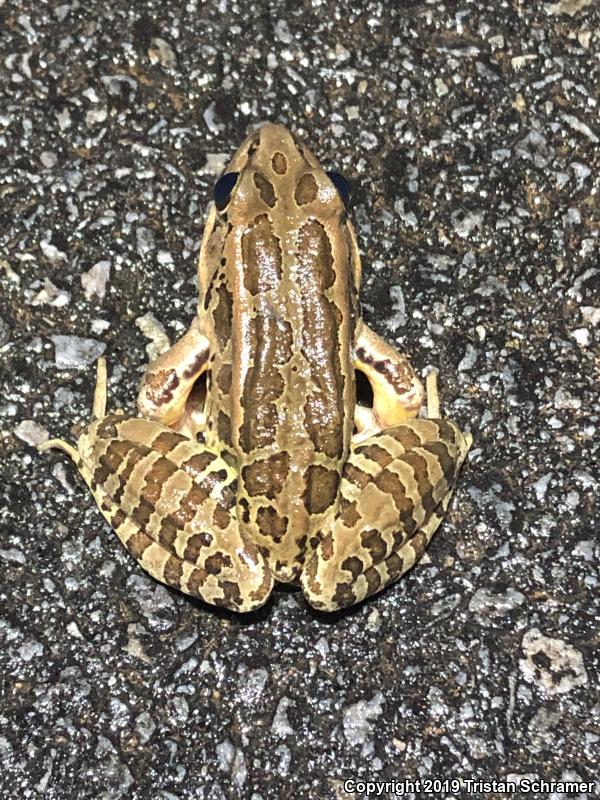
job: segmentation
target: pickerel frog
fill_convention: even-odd
[[[443,517],[472,438],[447,419],[416,418],[425,393],[407,358],[381,339],[359,318],[358,295],[361,267],[355,234],[348,217],[348,187],[341,175],[325,172],[311,152],[280,125],[266,124],[246,139],[217,183],[202,242],[199,261],[200,304],[188,333],[146,369],[137,403],[141,417],[105,416],[106,388],[105,364],[100,361],[92,424],[75,447],[54,439],[42,447],[58,446],[71,454],[109,523],[141,566],[158,580],[215,605],[246,612],[263,605],[276,582],[299,582],[310,605],[330,611],[354,604],[394,582],[420,558]],[[365,375],[373,391],[372,408],[356,404],[356,370]],[[440,417],[434,381],[428,387],[428,416]],[[197,391],[204,378],[204,396]]]

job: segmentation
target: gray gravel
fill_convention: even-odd
[[[598,637],[598,489],[599,161],[600,11],[591,0],[546,2],[261,2],[0,2],[0,226],[1,624],[0,791],[2,798],[211,798],[343,798],[345,779],[398,780],[425,778],[591,780],[599,757]],[[95,357],[104,350],[110,362],[112,406],[133,410],[137,382],[153,348],[184,331],[195,308],[195,267],[202,222],[216,174],[250,127],[266,120],[282,121],[303,136],[327,165],[354,183],[354,215],[364,256],[363,310],[368,323],[410,353],[417,368],[439,367],[445,411],[472,431],[476,440],[447,520],[422,563],[390,591],[347,613],[327,618],[309,610],[297,592],[281,589],[260,613],[243,619],[216,611],[155,583],[135,565],[105,523],[73,467],[61,453],[38,455],[32,446],[53,434],[73,439],[89,416]],[[562,793],[533,792],[527,797],[564,797]],[[468,797],[466,788],[440,796]]]

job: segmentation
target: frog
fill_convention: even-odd
[[[216,184],[201,243],[198,265],[199,300],[195,316],[183,337],[146,367],[137,401],[138,415],[106,414],[106,363],[99,361],[91,424],[74,447],[60,438],[48,441],[41,448],[59,447],[71,455],[109,524],[143,569],[161,582],[211,604],[237,612],[252,612],[267,602],[276,583],[299,585],[308,603],[317,611],[332,612],[353,606],[394,583],[420,559],[444,517],[473,437],[440,414],[435,372],[427,377],[427,415],[419,416],[426,392],[410,361],[366,324],[360,312],[361,257],[350,215],[350,186],[339,173],[325,170],[307,146],[283,125],[268,122],[248,135]],[[357,373],[371,386],[372,402],[358,401]]]

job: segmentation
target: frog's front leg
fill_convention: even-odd
[[[413,419],[352,444],[351,453],[344,469],[340,486],[341,509],[329,526],[321,532],[318,543],[301,576],[303,590],[309,603],[319,609],[331,611],[357,603],[397,580],[420,558],[445,514],[462,464],[472,441],[470,434],[463,434],[452,422],[442,419]],[[432,381],[432,403],[429,410],[434,412],[437,396]]]
[[[196,381],[207,368],[210,352],[208,339],[199,330],[196,318],[188,331],[167,351],[150,363],[143,377],[138,397],[138,408],[141,415],[169,426],[191,436],[205,427],[201,408],[186,409],[186,403]]]
[[[354,363],[355,368],[365,374],[373,391],[373,409],[357,406],[356,412],[357,442],[381,430],[395,426],[409,419],[416,417],[423,399],[423,388],[408,359],[371,330],[366,324],[360,322],[357,332]]]
[[[40,446],[41,450],[57,447],[70,455],[91,491],[102,513],[124,545],[146,571],[159,581],[212,604],[240,612],[250,611],[265,603],[273,586],[273,579],[264,556],[239,526],[236,511],[237,473],[218,454],[161,424],[147,419],[112,414],[105,416],[106,396],[106,369],[104,360],[100,358],[94,404],[94,419],[75,447],[62,440],[51,440]]]

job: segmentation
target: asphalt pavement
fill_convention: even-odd
[[[0,797],[60,800],[95,798],[185,800],[366,797],[351,781],[392,781],[379,797],[599,797],[595,789],[566,795],[535,782],[590,781],[597,773],[600,731],[598,697],[598,373],[600,181],[600,11],[591,0],[544,2],[233,2],[0,2],[0,675]],[[282,122],[304,139],[327,167],[345,175],[353,184],[353,214],[363,258],[362,314],[374,329],[410,355],[418,372],[438,368],[444,412],[473,433],[474,441],[449,513],[422,562],[393,587],[353,610],[330,616],[311,611],[298,591],[282,587],[261,611],[244,618],[218,611],[153,582],[123,549],[64,453],[38,454],[34,445],[51,435],[74,439],[89,419],[95,359],[103,352],[109,361],[111,405],[133,412],[138,383],[149,358],[186,329],[197,305],[195,267],[206,209],[219,171],[250,129],[265,121]],[[478,780],[520,783],[517,793],[475,787]]]

